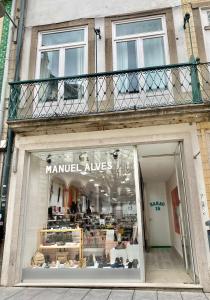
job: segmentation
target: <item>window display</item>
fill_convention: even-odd
[[[118,149],[102,149],[78,151],[58,151],[33,153],[31,157],[30,182],[37,194],[42,193],[41,197],[34,197],[30,192],[28,206],[28,217],[25,243],[23,268],[42,269],[68,269],[73,271],[77,269],[83,270],[87,269],[104,271],[117,269],[123,273],[128,269],[138,269],[140,274],[141,267],[140,252],[142,247],[139,243],[139,237],[141,233],[138,229],[137,209],[135,192],[133,147],[123,147]],[[35,216],[33,208],[39,209],[40,213]]]

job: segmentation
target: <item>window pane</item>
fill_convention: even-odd
[[[137,67],[136,48],[136,41],[129,41],[127,42],[123,42],[117,43],[117,68],[118,70],[133,69]]]
[[[73,76],[80,75],[84,73],[84,49],[82,46],[81,48],[77,48],[67,49],[65,52],[65,76]]]
[[[162,37],[158,37],[156,38],[144,39],[143,41],[144,59],[144,66],[147,67],[163,65],[165,64],[165,63],[164,42]]]
[[[160,19],[153,19],[155,20],[150,20],[133,22],[124,24],[120,24],[116,25],[116,36],[120,36],[127,35],[135,34],[146,33],[151,32],[158,31],[162,30],[162,20]]]
[[[127,42],[123,42],[117,43],[117,69],[120,70],[127,70],[136,69],[137,67],[137,60],[136,45],[136,41],[129,41]],[[130,74],[121,75],[119,76],[118,85],[119,92],[121,93],[138,91],[138,79],[137,75],[133,73],[128,73]]]
[[[150,67],[164,65],[165,63],[164,42],[162,37],[157,37],[159,38],[144,39],[143,41],[144,61],[144,66],[146,67]],[[161,71],[155,70],[153,71],[149,71],[146,76],[146,79],[147,89],[152,89],[152,90],[166,87],[166,84],[165,71]]]
[[[84,30],[76,30],[72,31],[60,32],[55,33],[45,34],[42,35],[42,46],[46,46],[63,44],[76,42],[80,42],[84,41]]]
[[[80,75],[84,73],[84,48],[83,47],[79,48],[67,49],[65,52],[65,76],[75,76]],[[71,80],[67,82],[66,80],[65,84],[64,95],[64,99],[77,99],[82,97],[83,91],[83,87],[80,82],[76,79],[77,80]]]
[[[40,77],[40,79],[47,78],[54,78],[58,77],[59,55],[59,51],[50,51],[46,52],[42,52],[41,55]],[[52,101],[57,100],[57,96],[58,90],[57,81],[51,81],[44,83],[40,86],[39,95],[39,101]]]
[[[42,52],[41,55],[41,61],[40,76],[41,80],[43,78],[53,78],[58,77],[58,73],[59,57],[59,52],[57,51],[49,51],[47,52]]]

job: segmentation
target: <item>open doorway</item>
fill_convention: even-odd
[[[145,240],[145,255],[146,277],[146,282],[156,282],[191,283],[195,282],[195,276],[189,220],[186,195],[184,175],[184,167],[182,153],[182,142],[176,142],[174,143],[165,143],[145,145],[138,146],[139,159],[141,168],[143,184],[143,212]]]

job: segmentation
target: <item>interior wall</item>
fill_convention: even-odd
[[[48,212],[48,193],[49,179],[45,172],[45,167],[46,163],[35,157],[31,155],[30,166],[30,172],[28,186],[28,201],[26,209],[25,234],[25,239],[23,249],[23,261],[22,268],[30,266],[32,257],[37,250],[38,245],[39,241],[39,230],[46,224]]]
[[[176,233],[175,231],[174,218],[173,213],[172,198],[171,193],[177,186],[177,182],[175,169],[173,173],[171,176],[166,185],[167,191],[168,204],[169,220],[170,229],[172,246],[173,246],[180,255],[182,257],[183,257],[181,240],[180,235],[181,234]]]
[[[145,185],[146,194],[147,208],[145,212],[147,215],[146,217],[148,226],[147,227],[149,246],[171,246],[169,223],[168,210],[166,192],[166,186],[164,182],[147,182]],[[158,203],[162,203],[162,205],[158,205]]]

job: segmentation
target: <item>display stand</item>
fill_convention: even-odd
[[[46,252],[51,253],[56,257],[54,258],[58,259],[58,256],[62,257],[67,256],[65,257],[70,256],[74,249],[78,250],[79,260],[81,264],[83,260],[83,230],[80,228],[76,229],[46,229],[40,230],[39,241],[39,243],[38,248],[40,252]]]

